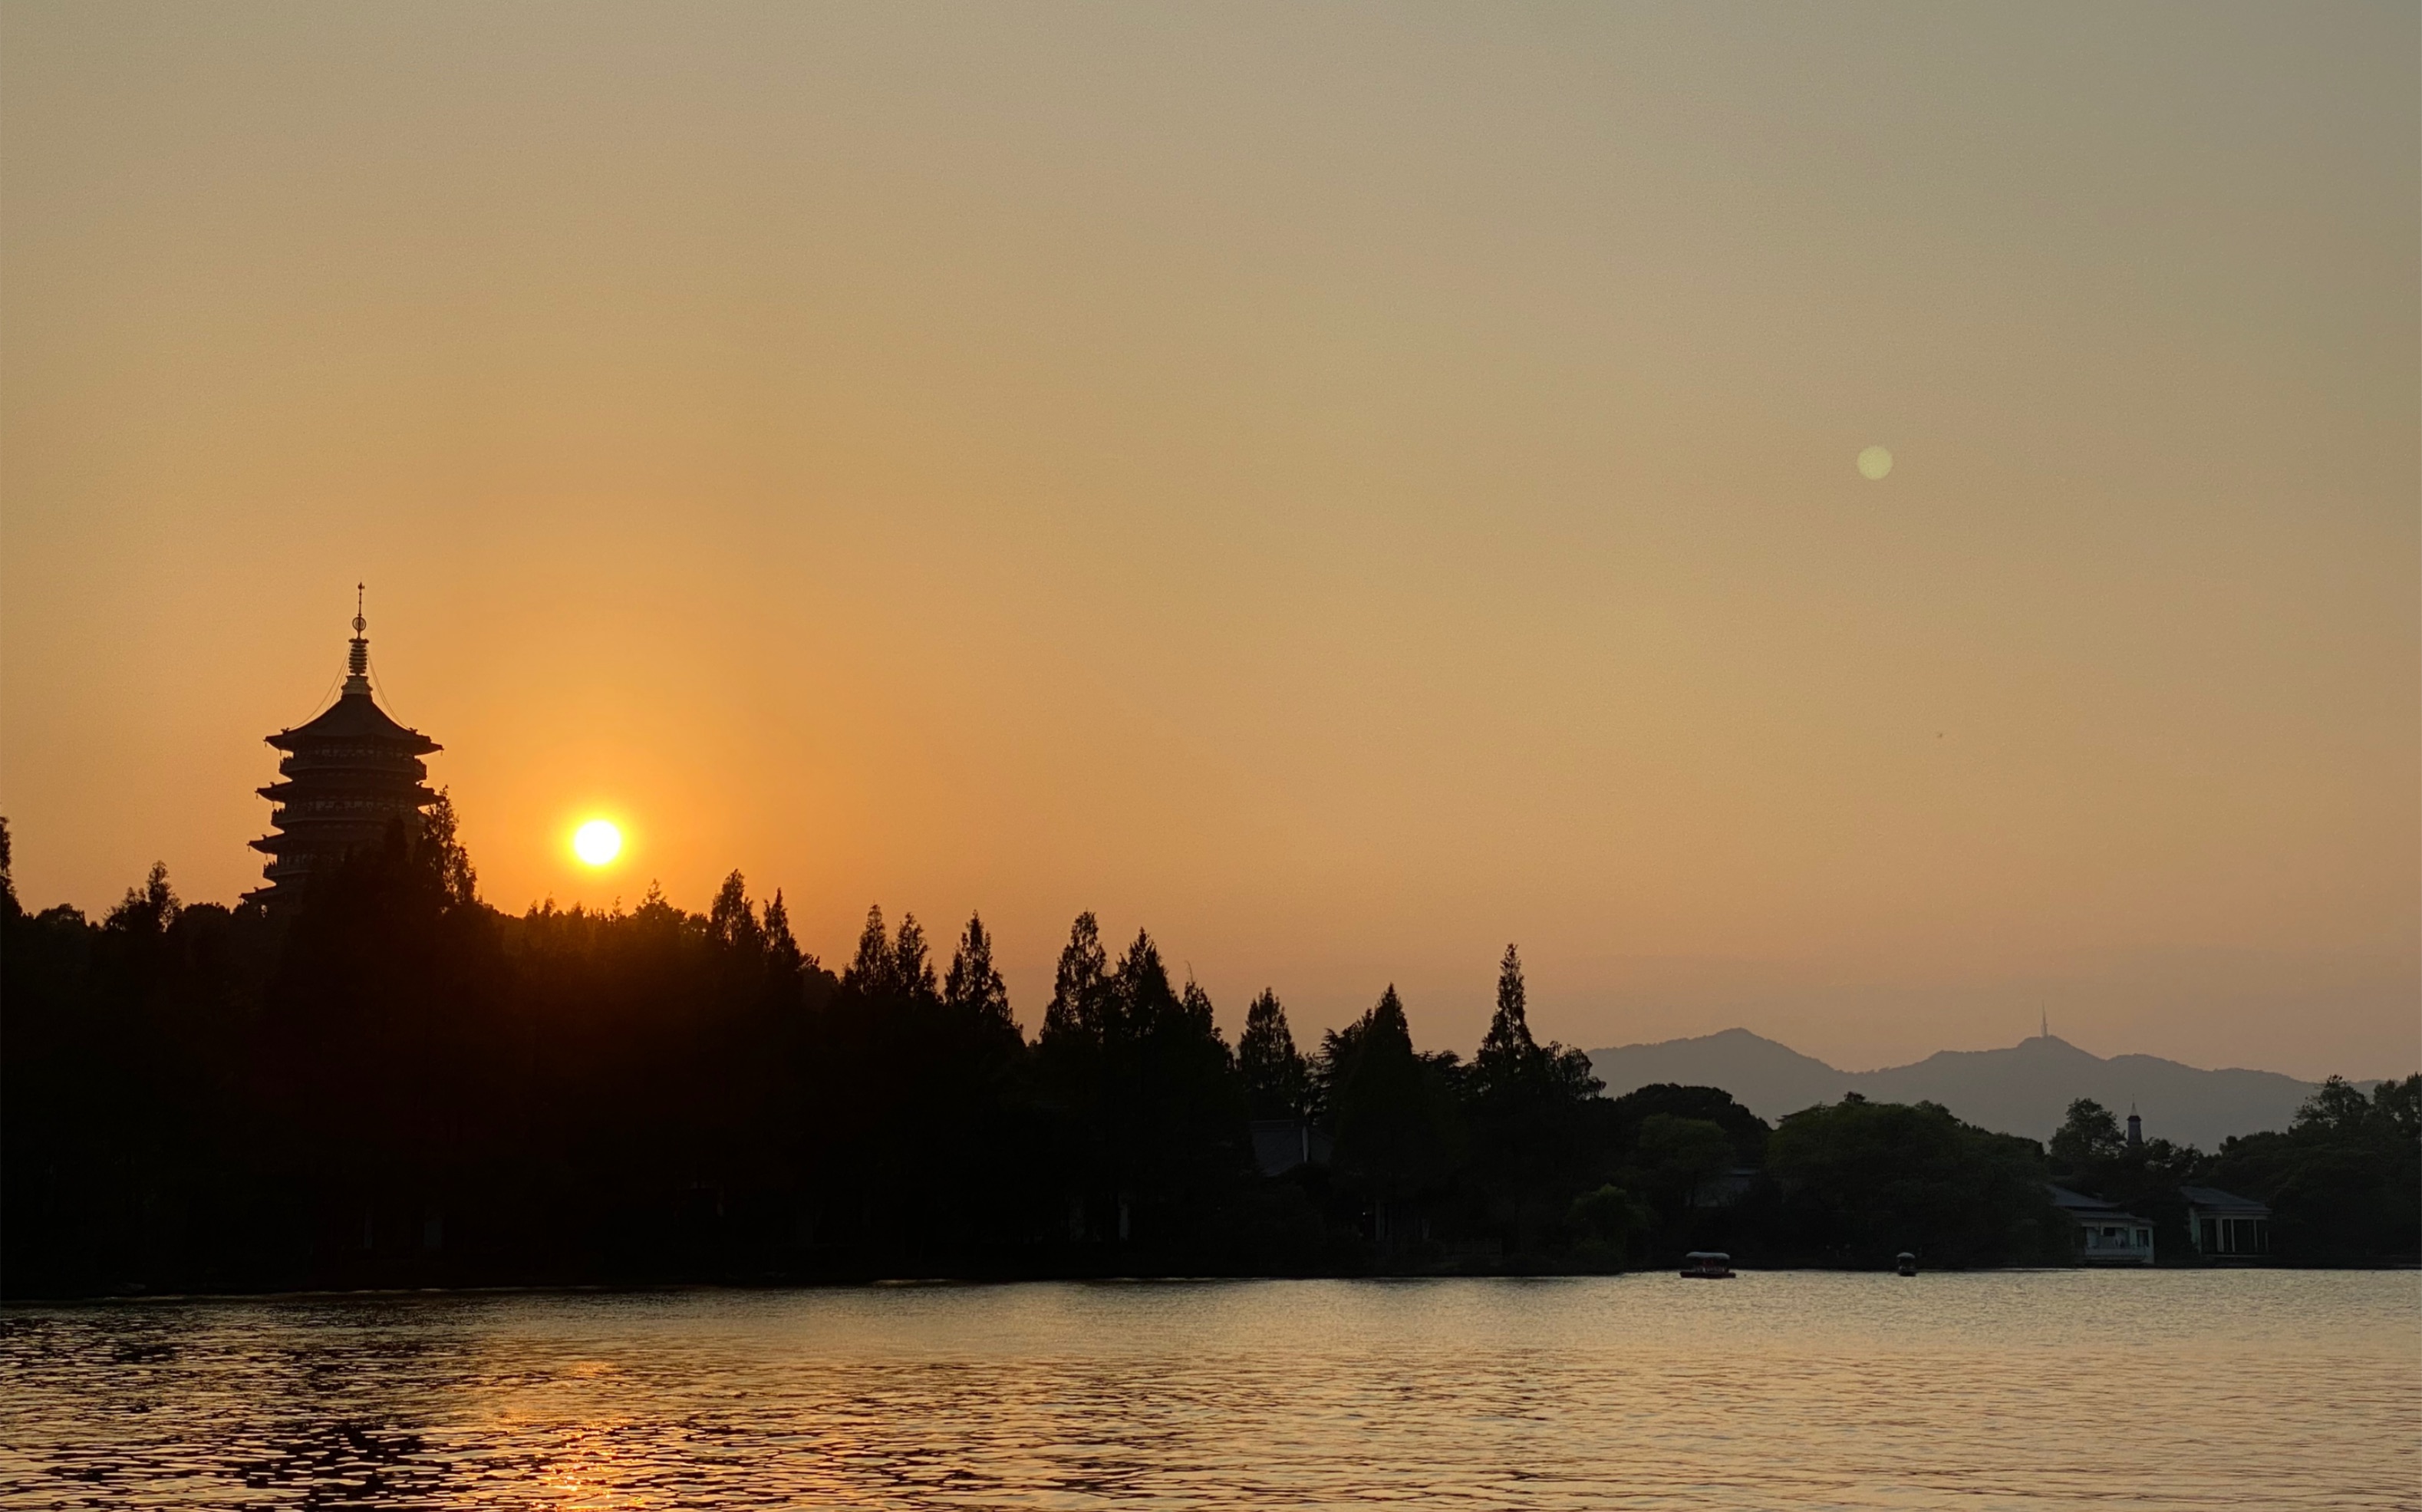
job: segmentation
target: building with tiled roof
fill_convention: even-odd
[[[414,825],[437,796],[425,783],[424,757],[442,748],[436,742],[397,722],[379,707],[370,681],[366,622],[357,605],[345,680],[334,704],[305,724],[266,736],[266,744],[285,753],[278,766],[280,780],[256,791],[273,803],[272,833],[249,843],[268,856],[264,886],[244,895],[275,908],[289,906],[300,896],[313,875],[332,867],[353,850],[381,843],[394,821]]]

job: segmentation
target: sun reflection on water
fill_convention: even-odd
[[[0,1504],[485,1505],[600,1512],[804,1504],[914,1507],[1401,1504],[1555,1508],[1652,1504],[1716,1508],[2136,1504],[2356,1508],[2398,1506],[2422,1467],[2422,1395],[2414,1389],[2422,1281],[2410,1273],[2041,1273],[1921,1278],[1766,1274],[1714,1287],[1661,1276],[1531,1282],[1194,1284],[408,1299],[18,1309],[0,1318]]]

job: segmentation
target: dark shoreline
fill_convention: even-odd
[[[1659,1268],[1621,1270],[1542,1269],[1450,1270],[1376,1269],[1357,1272],[1263,1273],[1100,1271],[992,1275],[820,1277],[655,1282],[512,1283],[449,1285],[170,1292],[116,1291],[0,1298],[0,1313],[67,1307],[206,1302],[358,1301],[424,1298],[630,1296],[718,1293],[971,1289],[1043,1284],[1160,1285],[1335,1281],[1383,1283],[1481,1281],[1567,1281],[1667,1277],[1675,1272]],[[2027,1265],[1941,1268],[1922,1271],[1918,1277],[2102,1273],[2117,1275],[2289,1272],[2302,1274],[2422,1271],[2422,1261],[2408,1258],[2364,1263],[2100,1267]],[[1737,1279],[1803,1274],[1893,1276],[1891,1268],[1783,1265],[1768,1267],[1736,1265]]]

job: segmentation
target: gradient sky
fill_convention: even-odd
[[[1594,1046],[1746,1026],[1853,1067],[2054,1032],[2100,1052],[2376,1076],[2422,1063],[2421,42],[2414,7],[105,6],[0,7],[0,789],[26,901],[103,908],[157,857],[188,898],[227,900],[257,880],[271,731],[303,721],[339,670],[357,579],[390,709],[433,736],[491,903],[635,901],[653,878],[694,908],[731,867],[787,894],[809,949],[842,955],[871,899],[950,936],[976,906],[1001,936],[1019,1015],[1034,1025],[1070,916],[1091,906],[1114,937],[1146,924],[1236,1023],[1251,990],[1276,985],[1304,1033],[1400,984],[1423,1045],[1470,1049],[1504,941],[1521,942],[1542,1032]],[[592,812],[627,825],[624,863],[587,874],[566,841]],[[1877,483],[1852,465],[1871,443],[1898,459]]]

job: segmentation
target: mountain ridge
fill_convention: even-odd
[[[1853,1091],[1878,1101],[1941,1103],[1960,1118],[1987,1128],[2043,1140],[2056,1129],[2071,1099],[2090,1096],[2124,1117],[2131,1108],[2144,1116],[2146,1135],[2212,1149],[2225,1137],[2284,1127],[2318,1085],[2279,1073],[2239,1068],[2207,1070],[2156,1056],[2131,1054],[2104,1058],[2046,1033],[2001,1049],[1939,1051],[1918,1062],[1864,1072],[1845,1071],[1740,1027],[1707,1035],[1588,1051],[1610,1096],[1658,1081],[1718,1086],[1768,1121]]]

